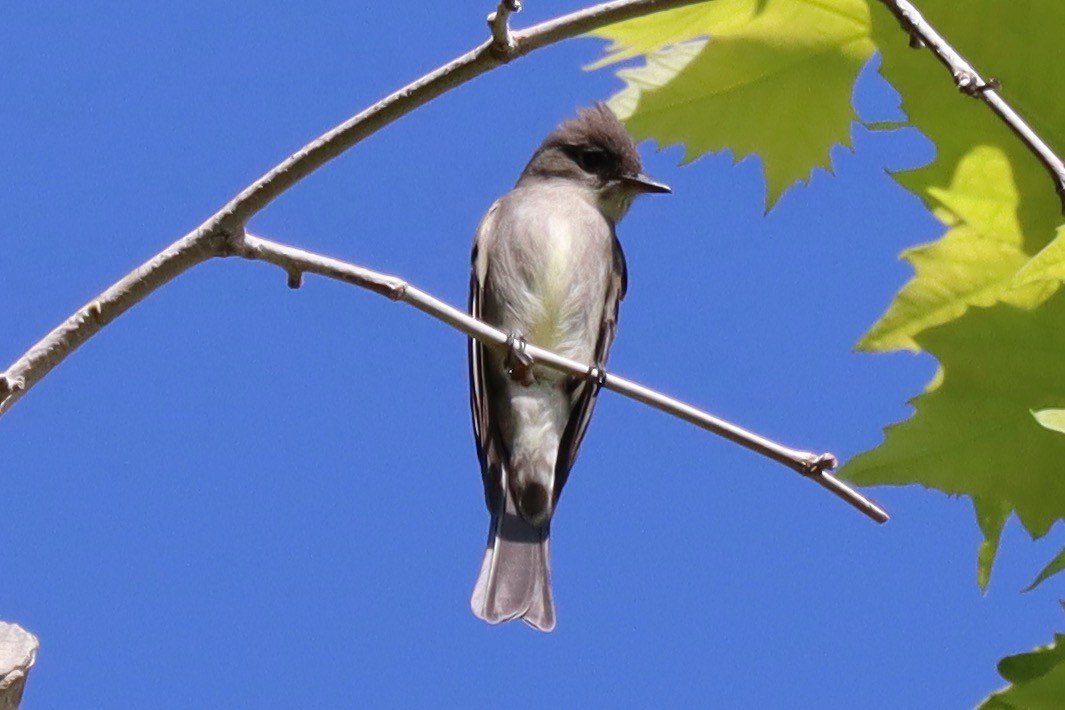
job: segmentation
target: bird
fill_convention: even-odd
[[[672,192],[669,187],[644,175],[635,142],[608,106],[598,102],[557,126],[535,151],[512,190],[493,203],[478,226],[472,248],[469,313],[509,335],[507,349],[490,348],[470,337],[468,348],[471,412],[485,498],[491,520],[485,552],[470,603],[475,616],[493,624],[520,618],[535,630],[552,631],[556,624],[549,558],[550,524],[561,493],[576,458],[595,404],[602,379],[575,377],[532,363],[523,350],[526,342],[603,370],[616,334],[619,306],[627,288],[627,266],[615,229],[639,194]]]

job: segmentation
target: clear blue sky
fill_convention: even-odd
[[[881,528],[784,468],[653,410],[606,392],[556,517],[552,550],[559,629],[546,637],[518,624],[490,627],[471,616],[468,602],[488,526],[469,421],[463,337],[413,310],[350,287],[310,277],[298,292],[272,267],[229,259],[197,267],[122,317],[51,374],[0,422],[0,618],[21,623],[43,640],[25,708],[455,706],[641,706],[967,708],[997,686],[996,659],[1047,641],[1061,616],[1051,589],[1019,595],[1055,547],[1029,544],[1013,522],[987,598],[974,585],[978,534],[969,503],[915,488],[872,491],[895,517]],[[330,3],[187,2],[177,3],[4,3],[0,11],[0,305],[0,367],[12,361],[74,309],[205,218],[252,180],[313,137],[394,89],[483,40],[490,2]],[[678,169],[680,149],[642,145],[648,172],[674,186],[675,195],[638,202],[620,229],[631,274],[612,369],[787,443],[847,457],[874,445],[935,371],[929,357],[857,355],[851,348],[910,275],[897,252],[940,235],[939,225],[884,172],[928,161],[933,148],[915,133],[876,134],[854,127],[855,152],[835,150],[835,176],[820,172],[765,217],[759,162],[716,155]],[[253,220],[254,232],[397,274],[456,305],[466,302],[469,242],[480,215],[514,180],[542,136],[577,107],[610,96],[621,84],[610,72],[584,73],[603,45],[587,38],[552,47],[461,87],[389,127],[305,181]],[[868,120],[898,117],[897,97],[869,70],[860,83],[855,104]],[[577,8],[577,0],[528,0],[520,26]],[[944,79],[944,101],[959,100]]]

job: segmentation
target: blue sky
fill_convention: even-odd
[[[43,648],[28,687],[25,708],[455,706],[460,707],[684,704],[729,707],[968,707],[998,686],[997,659],[1048,641],[1061,616],[1052,588],[1018,594],[1056,549],[1052,540],[1032,545],[1013,521],[987,598],[975,586],[977,531],[969,502],[914,488],[871,491],[895,516],[880,527],[782,467],[641,405],[605,392],[554,523],[552,553],[559,628],[546,636],[517,624],[489,628],[467,608],[488,525],[468,415],[464,339],[436,321],[364,291],[311,277],[295,292],[274,267],[227,259],[196,267],[105,329],[0,419],[0,616],[40,635]],[[74,309],[191,228],[303,143],[396,88],[482,41],[490,3],[190,2],[178,3],[5,3],[0,10],[0,244],[2,248],[0,364],[11,362]],[[884,172],[928,161],[934,149],[915,132],[874,134],[855,126],[855,151],[834,150],[835,175],[819,172],[765,217],[759,162],[715,154],[679,169],[680,149],[642,145],[647,172],[674,186],[673,196],[641,200],[619,229],[631,272],[611,369],[793,446],[849,456],[873,446],[935,371],[929,357],[854,354],[853,345],[910,275],[897,252],[940,235],[940,226]],[[514,180],[542,136],[581,105],[609,97],[621,84],[610,72],[582,72],[603,44],[586,38],[550,47],[449,93],[377,134],[309,178],[253,219],[251,232],[400,275],[452,304],[465,304],[470,240],[480,215]],[[855,105],[867,120],[898,117],[897,96],[868,70],[859,83]],[[524,25],[579,8],[579,2],[530,0],[515,24]]]

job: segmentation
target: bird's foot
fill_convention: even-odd
[[[532,370],[533,360],[526,350],[527,341],[520,335],[511,333],[506,341],[507,353],[504,363],[508,377],[524,386],[530,386],[536,381]]]

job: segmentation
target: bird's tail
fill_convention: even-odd
[[[518,514],[508,487],[504,486],[505,505],[503,510],[493,514],[484,559],[471,599],[471,608],[476,616],[492,624],[519,618],[538,630],[547,632],[554,629],[556,620],[551,587],[549,552],[549,522],[539,526],[531,525]]]

